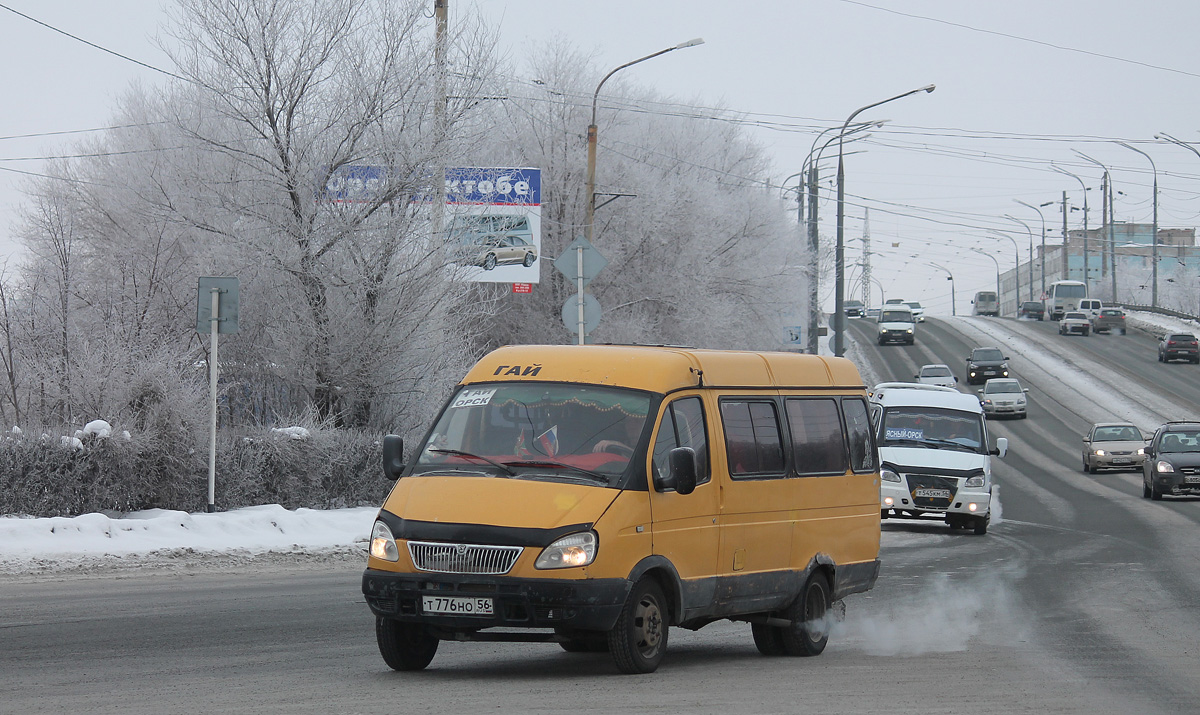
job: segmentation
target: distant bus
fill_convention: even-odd
[[[1050,320],[1060,320],[1065,312],[1078,310],[1080,301],[1088,297],[1088,291],[1087,284],[1080,281],[1064,280],[1051,283],[1047,289],[1047,296],[1045,302],[1045,311]]]
[[[997,293],[993,291],[980,291],[975,294],[973,302],[973,314],[981,316],[999,316],[999,301]]]

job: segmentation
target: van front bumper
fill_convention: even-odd
[[[882,482],[880,504],[881,514],[893,514],[899,517],[904,512],[918,512],[924,514],[959,515],[981,517],[988,517],[990,510],[990,490],[959,488],[946,503],[918,503],[906,480],[899,483],[889,482]],[[971,510],[970,504],[975,504],[975,510]]]
[[[555,628],[606,631],[614,627],[632,584],[626,579],[528,579],[488,576],[424,573],[396,573],[367,569],[362,578],[362,590],[368,605],[375,615],[403,621],[421,623],[450,630],[471,630],[499,627],[528,628]],[[426,613],[423,606],[424,596],[490,598],[493,602],[493,613],[489,615],[473,615]]]

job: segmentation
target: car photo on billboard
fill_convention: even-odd
[[[518,264],[525,267],[532,267],[539,256],[528,217],[524,215],[501,214],[455,216],[449,229],[448,240],[453,252],[453,261],[461,265],[478,267],[490,272],[498,266]]]

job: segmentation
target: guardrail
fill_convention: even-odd
[[[1125,303],[1120,303],[1121,307],[1130,310],[1135,310],[1165,315],[1183,319],[1194,320],[1200,320],[1200,316],[1164,308],[1131,304]]]

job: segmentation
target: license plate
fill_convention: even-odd
[[[1132,459],[1127,458],[1113,458],[1112,461],[1113,464],[1130,464]]]
[[[951,491],[946,489],[937,489],[919,488],[914,491],[914,497],[933,498],[944,498],[949,499],[952,495]]]
[[[494,611],[493,599],[478,597],[462,597],[422,596],[422,608],[425,613],[464,615],[493,615]]]
[[[1184,482],[1190,484],[1200,484],[1200,476],[1185,476]]]

